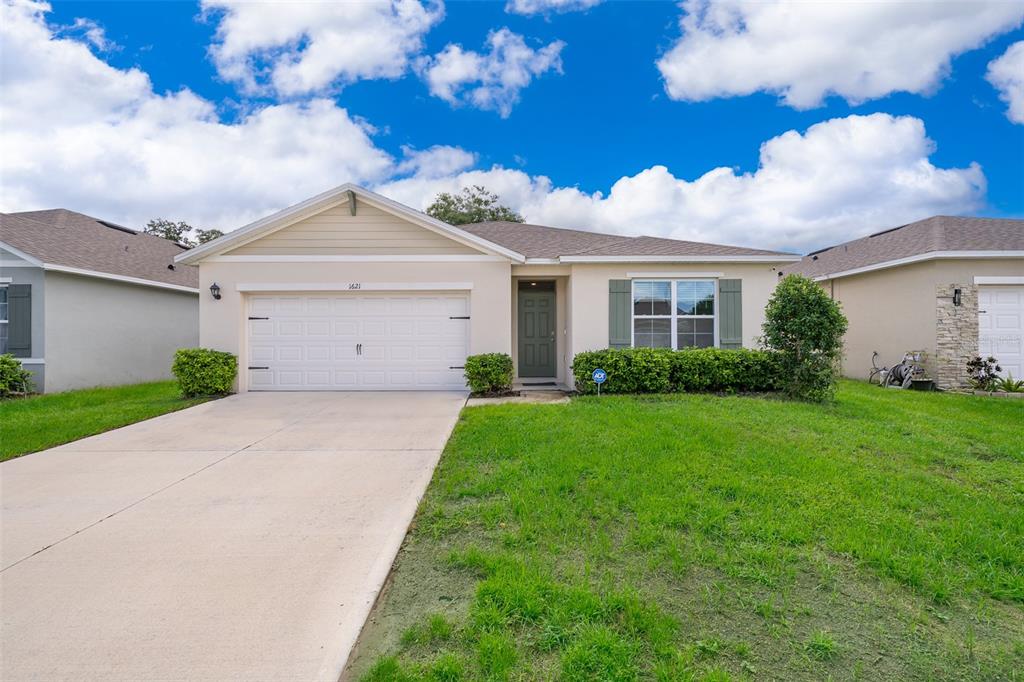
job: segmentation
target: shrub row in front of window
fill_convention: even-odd
[[[574,357],[572,368],[577,391],[586,394],[597,393],[597,387],[592,378],[593,371],[599,368],[606,371],[607,379],[601,388],[601,393],[730,392],[771,392],[781,389],[782,369],[778,353],[768,350],[738,349],[732,350],[713,348],[674,350],[666,349],[624,348],[582,352]]]

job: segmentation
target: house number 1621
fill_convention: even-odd
[[[360,290],[361,288],[361,283],[349,283],[348,285],[348,289],[351,290]]]

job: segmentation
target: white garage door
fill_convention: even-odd
[[[994,286],[979,286],[979,354],[985,357],[994,356],[1002,368],[1002,377],[1011,374],[1015,378],[1024,378],[1024,285]]]
[[[248,314],[250,390],[464,390],[463,364],[468,353],[469,321],[469,299],[466,293],[408,293],[352,294],[252,295],[249,300]]]

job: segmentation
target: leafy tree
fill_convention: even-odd
[[[779,282],[766,307],[766,317],[763,327],[762,343],[780,353],[783,388],[790,396],[820,401],[830,399],[834,394],[843,337],[849,325],[838,304],[828,296],[821,287],[808,278],[798,275],[788,275]]]
[[[154,235],[184,245],[191,246],[191,240],[189,236],[193,229],[190,225],[182,221],[176,222],[158,218],[149,221],[143,232]]]
[[[195,228],[183,221],[176,222],[159,218],[148,221],[145,232],[191,248],[205,243],[223,235],[222,231],[215,229],[201,229]],[[191,238],[194,231],[195,239]]]
[[[205,230],[203,229],[196,229],[197,243],[201,245],[220,237],[225,233],[215,228]]]
[[[452,225],[458,225],[489,221],[524,222],[522,217],[510,208],[500,204],[498,195],[479,185],[471,187],[463,188],[460,193],[454,194],[444,192],[439,194],[425,212],[429,215]]]

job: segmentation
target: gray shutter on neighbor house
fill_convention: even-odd
[[[17,357],[31,357],[32,352],[31,341],[32,332],[31,285],[27,284],[9,284],[8,289],[8,352]]]
[[[724,349],[738,349],[743,347],[742,316],[742,279],[719,279],[719,335],[720,347]]]
[[[631,299],[632,295],[631,280],[609,280],[609,348],[627,348],[631,346],[632,337],[631,330]]]

